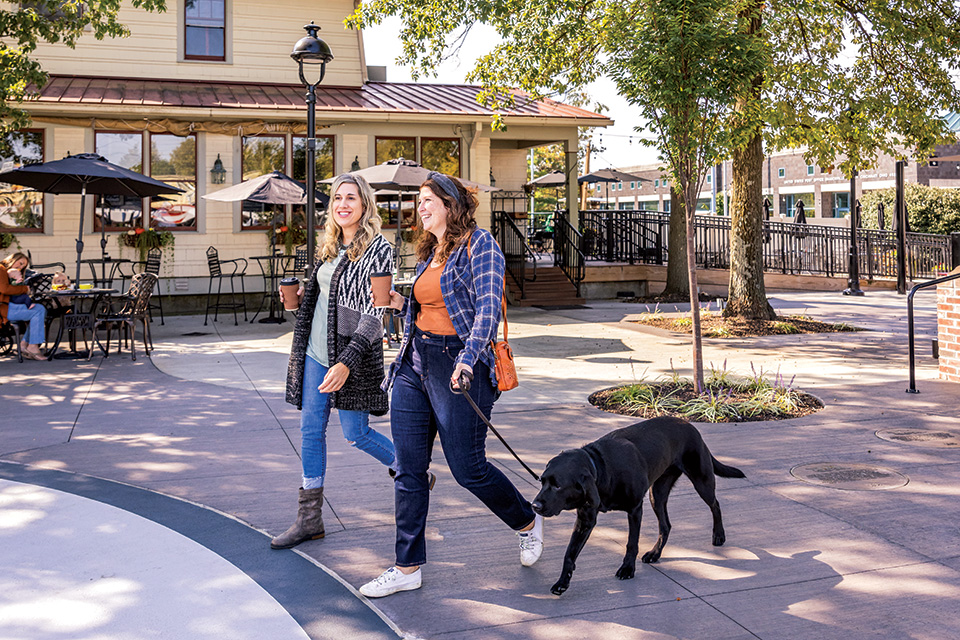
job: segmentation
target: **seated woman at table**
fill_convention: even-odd
[[[44,341],[46,310],[42,304],[24,304],[13,301],[14,297],[28,295],[28,286],[11,282],[10,271],[20,273],[29,266],[29,259],[25,254],[17,252],[8,256],[0,262],[0,327],[8,321],[15,322],[21,321],[28,323],[28,330],[21,343],[21,351],[24,357],[35,360],[47,360],[42,354],[39,347]]]
[[[394,446],[389,438],[369,427],[369,415],[384,416],[388,409],[387,393],[379,388],[384,378],[382,308],[373,308],[370,274],[391,271],[392,247],[380,233],[381,222],[371,187],[362,177],[344,173],[333,182],[325,233],[313,272],[297,293],[300,302],[287,375],[286,401],[301,409],[301,436],[302,486],[299,491],[299,508],[296,521],[288,530],[271,541],[271,548],[279,549],[291,548],[305,541],[324,537],[324,527],[321,515],[326,467],[326,428],[333,408],[338,409],[343,434],[351,445],[372,456],[392,470],[395,460]]]

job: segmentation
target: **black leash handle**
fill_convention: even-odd
[[[472,375],[462,370],[459,381],[460,388],[454,388],[452,379],[449,383],[449,387],[452,393],[463,395],[475,412],[506,448],[528,473],[533,477],[535,481],[540,482],[540,478],[518,455],[496,429],[492,423],[486,418],[467,391],[469,390],[471,385]]]

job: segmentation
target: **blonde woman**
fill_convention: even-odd
[[[270,542],[273,549],[288,549],[308,540],[325,537],[322,517],[323,485],[326,468],[326,430],[332,409],[337,408],[344,436],[351,445],[369,454],[393,470],[395,451],[390,439],[369,427],[369,415],[384,415],[388,409],[387,393],[380,388],[383,379],[382,322],[383,308],[373,308],[370,279],[371,273],[391,271],[392,247],[380,233],[381,222],[371,187],[362,177],[344,173],[333,182],[324,239],[318,253],[317,264],[304,287],[299,290],[300,303],[287,374],[286,401],[301,409],[301,451],[303,483],[299,493],[299,509],[296,521],[288,530]]]

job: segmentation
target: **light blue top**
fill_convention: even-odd
[[[311,331],[307,349],[307,355],[325,367],[329,367],[328,348],[328,317],[331,279],[338,264],[345,254],[346,249],[341,249],[337,257],[333,260],[322,264],[316,271],[316,277],[319,288],[318,300],[315,308]]]

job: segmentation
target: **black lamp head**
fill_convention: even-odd
[[[318,37],[317,33],[321,28],[312,22],[310,24],[303,26],[308,35],[297,41],[290,56],[300,64],[325,64],[331,61],[334,57],[330,48],[323,40]]]

